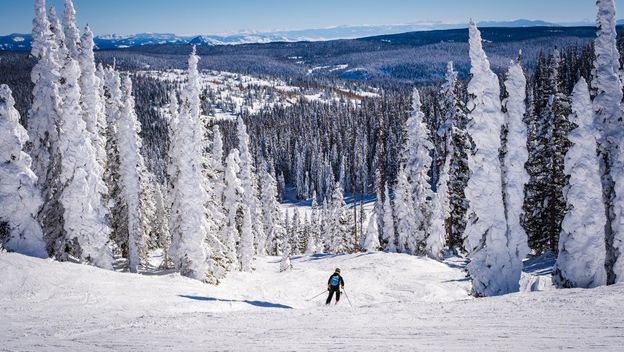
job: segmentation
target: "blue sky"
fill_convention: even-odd
[[[96,34],[105,34],[109,33],[128,34],[143,32],[169,32],[179,34],[212,34],[237,32],[241,30],[269,31],[279,29],[298,29],[319,28],[340,25],[386,24],[412,23],[422,21],[437,21],[454,23],[465,22],[471,17],[477,20],[506,20],[522,18],[546,20],[556,22],[570,22],[582,20],[592,20],[595,16],[595,0],[301,0],[74,0],[80,27],[88,22]],[[34,0],[0,0],[0,34],[30,33]],[[62,10],[64,0],[47,0],[48,5]]]

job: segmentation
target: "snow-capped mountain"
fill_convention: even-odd
[[[102,49],[124,48],[149,45],[172,44],[221,45],[233,45],[255,43],[308,41],[321,41],[337,39],[350,39],[381,35],[409,32],[451,29],[466,28],[466,24],[455,24],[440,22],[419,22],[411,24],[341,26],[313,29],[291,30],[264,32],[245,32],[222,35],[197,35],[183,36],[170,33],[143,33],[128,35],[107,34],[94,37],[97,48]],[[26,51],[30,50],[31,35],[15,33],[5,36],[0,36],[0,50],[13,51]],[[537,20],[520,19],[512,21],[487,21],[479,23],[481,27],[538,27],[543,26],[552,27],[559,26],[558,24]]]

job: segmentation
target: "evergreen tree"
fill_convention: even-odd
[[[406,123],[405,135],[407,140],[404,151],[405,167],[408,179],[412,186],[412,202],[414,210],[413,215],[416,230],[413,232],[416,237],[414,241],[410,241],[412,246],[425,238],[430,226],[429,221],[431,217],[431,205],[428,199],[431,199],[431,192],[429,172],[433,161],[430,152],[433,148],[428,133],[427,128],[423,121],[424,115],[421,108],[422,106],[420,95],[418,90],[414,89],[412,96],[412,111]],[[415,253],[417,249],[411,247],[411,251]]]
[[[398,174],[397,183],[395,187],[394,199],[394,203],[396,222],[396,236],[397,252],[402,253],[409,253],[414,254],[421,253],[425,236],[424,229],[416,224],[417,218],[414,209],[412,194],[412,187],[408,180],[405,168],[401,167]]]
[[[238,259],[240,255],[236,244],[240,242],[241,229],[238,223],[239,215],[239,209],[244,205],[243,200],[244,191],[239,178],[240,170],[240,161],[238,149],[233,149],[228,156],[226,160],[225,179],[224,200],[223,204],[226,216],[226,222],[224,239],[227,252],[226,256],[228,259],[230,270],[236,270],[240,268]]]
[[[170,124],[170,144],[169,159],[172,164],[168,171],[171,184],[170,193],[171,212],[170,229],[172,236],[171,254],[181,274],[202,281],[214,281],[208,263],[212,254],[209,248],[205,245],[206,237],[211,226],[208,221],[206,205],[208,197],[203,180],[202,167],[204,163],[203,152],[205,128],[200,119],[199,90],[199,75],[197,69],[198,57],[193,50],[188,62],[188,81],[183,93],[183,98],[178,113],[173,115]],[[176,101],[171,101],[172,106],[178,105]]]
[[[96,152],[96,158],[99,164],[98,173],[101,179],[107,166],[106,141],[106,118],[103,98],[102,83],[100,79],[97,75],[97,71],[95,63],[93,34],[89,27],[87,26],[81,39],[81,47],[82,49],[78,58],[81,74],[80,78],[81,98],[81,106],[83,113],[83,118],[93,146]],[[100,194],[105,199],[109,191],[105,187],[100,190]]]
[[[383,222],[384,226],[382,234],[383,238],[384,250],[388,252],[397,252],[396,235],[395,229],[393,209],[387,184],[384,191],[385,199],[383,209]]]
[[[255,239],[255,244],[266,242],[266,236],[262,224],[262,215],[258,208],[258,196],[257,181],[251,153],[249,147],[249,138],[244,121],[239,116],[237,123],[237,128],[238,146],[240,154],[241,169],[240,174],[241,185],[244,191],[244,202],[251,213],[251,218],[253,222],[253,242]]]
[[[59,127],[60,134],[58,143],[61,163],[61,173],[59,179],[62,189],[59,199],[63,208],[64,243],[63,247],[69,254],[102,268],[112,269],[112,251],[108,244],[110,229],[104,216],[107,212],[103,210],[100,191],[103,182],[98,171],[99,166],[97,162],[95,149],[91,144],[82,115],[80,104],[81,93],[79,84],[80,70],[78,63],[72,57],[67,57],[61,70],[61,78],[63,83],[60,88],[62,99]]]
[[[37,220],[37,214],[42,204],[41,196],[36,186],[36,177],[30,168],[31,162],[30,156],[21,150],[29,137],[26,131],[19,122],[19,114],[14,106],[15,102],[10,89],[7,85],[1,84],[0,89],[0,181],[0,222],[9,224],[9,236],[4,241],[0,240],[0,248],[27,255],[43,258],[48,258],[42,230]]]
[[[527,142],[527,129],[523,120],[526,112],[526,79],[520,63],[512,62],[506,76],[505,85],[508,96],[503,102],[505,109],[506,146],[504,146],[503,183],[505,210],[507,225],[507,236],[511,244],[512,263],[515,277],[520,277],[522,270],[522,262],[529,252],[527,235],[521,224],[525,187],[529,180],[525,165],[528,159]]]
[[[119,155],[120,195],[120,201],[124,203],[124,207],[127,212],[125,216],[127,237],[124,242],[127,246],[129,266],[130,272],[136,273],[141,265],[147,261],[147,235],[146,226],[148,222],[146,218],[145,210],[141,205],[141,170],[139,166],[143,164],[142,157],[140,153],[142,145],[139,135],[140,127],[134,108],[134,98],[132,94],[132,82],[127,75],[123,80],[122,91],[122,98],[123,104],[120,110],[116,126]]]
[[[344,199],[341,184],[337,182],[332,193],[329,220],[330,218],[331,237],[330,252],[338,254],[351,253],[354,249],[354,243],[351,230],[353,225],[353,220]]]
[[[373,252],[378,251],[380,247],[379,238],[379,234],[377,221],[377,217],[374,211],[369,217],[368,223],[366,231],[365,236],[362,237],[363,240],[361,244],[361,249],[368,252]]]
[[[567,183],[567,178],[564,172],[564,157],[570,145],[567,135],[572,126],[567,119],[570,112],[569,98],[562,92],[562,81],[560,73],[560,57],[559,52],[555,51],[548,61],[544,70],[547,75],[539,89],[536,104],[540,108],[536,111],[538,115],[536,130],[536,144],[528,160],[527,168],[530,176],[529,182],[526,186],[523,223],[527,233],[530,248],[539,253],[549,251],[557,252],[558,238],[566,208],[563,190]]]
[[[32,169],[37,177],[37,186],[40,191],[44,204],[38,216],[44,232],[44,238],[49,255],[63,260],[62,239],[64,231],[63,218],[63,210],[59,200],[61,187],[59,180],[61,169],[58,141],[58,126],[61,114],[60,77],[60,64],[58,60],[58,48],[55,36],[51,30],[46,11],[44,0],[36,0],[32,34],[32,55],[37,61],[31,72],[31,78],[33,85],[32,98],[32,104],[28,114],[28,134],[30,138],[26,149],[32,158]]]
[[[469,174],[467,155],[470,149],[468,138],[465,130],[467,121],[467,110],[462,97],[463,93],[463,88],[453,67],[453,63],[449,61],[445,82],[440,93],[441,99],[441,113],[445,119],[445,125],[449,126],[446,132],[446,147],[447,161],[450,154],[450,164],[448,168],[448,192],[450,211],[447,228],[447,246],[457,252],[463,250],[463,239],[466,222],[465,216],[468,208],[468,203],[464,192],[468,182]],[[438,181],[438,191],[443,185],[443,181]]]
[[[565,172],[570,178],[570,186],[564,191],[569,211],[565,215],[562,225],[562,231],[559,240],[559,253],[553,273],[553,283],[559,287],[577,287],[590,288],[606,284],[607,278],[605,267],[606,252],[604,238],[604,229],[606,221],[602,196],[599,163],[596,153],[597,148],[595,131],[592,119],[593,115],[592,106],[586,81],[582,77],[574,89],[572,100],[572,112],[571,119],[578,127],[571,132],[569,136],[573,145],[565,156]]]
[[[471,112],[468,127],[468,131],[475,145],[474,151],[469,154],[468,161],[471,174],[465,193],[470,203],[468,223],[465,234],[465,247],[471,252],[468,270],[473,282],[473,292],[480,296],[492,296],[518,291],[520,276],[515,277],[512,268],[513,264],[510,256],[512,249],[509,244],[503,204],[501,167],[499,157],[499,151],[501,147],[501,127],[505,121],[501,109],[499,78],[491,71],[489,62],[482,46],[481,34],[472,20],[469,27],[470,37],[471,80],[468,85],[468,92],[471,97],[468,107]]]
[[[277,188],[277,182],[265,164],[265,166],[261,168],[261,180],[260,182],[262,191],[261,196],[263,219],[262,223],[264,228],[264,232],[267,236],[266,248],[269,255],[281,255],[281,252],[284,228],[281,224],[281,219],[280,206],[278,201]]]
[[[81,50],[80,34],[79,30],[76,25],[76,12],[72,0],[65,0],[63,16],[63,30],[65,37],[65,44],[67,48],[69,54],[74,60],[78,60]]]
[[[594,101],[595,121],[600,133],[598,143],[601,160],[601,170],[603,189],[603,197],[607,207],[606,243],[607,249],[606,267],[608,276],[607,283],[624,282],[624,159],[621,145],[624,138],[624,130],[622,125],[623,113],[622,101],[623,97],[623,85],[621,76],[620,54],[617,48],[616,13],[614,0],[596,0],[598,9],[597,22],[598,31],[594,46],[595,57],[591,85],[594,91]]]

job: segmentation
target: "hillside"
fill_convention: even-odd
[[[424,31],[368,37],[357,39],[310,42],[278,42],[258,44],[228,45],[206,45],[198,47],[198,54],[203,58],[199,67],[206,69],[261,74],[277,75],[291,78],[334,78],[378,81],[383,80],[414,81],[423,83],[442,80],[448,60],[453,60],[462,78],[466,78],[469,70],[468,53],[468,29],[451,29],[447,30]],[[595,39],[595,27],[556,27],[500,28],[483,28],[484,44],[494,70],[502,73],[512,59],[516,59],[519,51],[523,52],[525,68],[532,71],[539,52],[550,52],[554,47],[565,48],[573,46],[583,47]],[[183,68],[190,49],[188,44],[162,44],[101,51],[97,54],[102,61],[112,63],[114,57],[118,63],[133,69],[156,69]],[[231,60],[234,55],[238,60]]]
[[[584,350],[600,347],[600,351],[616,351],[624,342],[620,318],[624,312],[624,285],[619,285],[591,290],[564,290],[514,294],[495,298],[473,299],[468,296],[469,284],[458,260],[443,263],[406,255],[385,253],[330,256],[299,257],[293,260],[293,271],[278,273],[279,259],[274,257],[257,258],[255,273],[232,273],[218,286],[206,285],[180,276],[153,271],[148,276],[101,270],[94,267],[36,259],[14,254],[0,253],[0,311],[3,317],[0,323],[0,346],[7,350],[52,350],[131,351],[142,350],[165,351],[181,350],[188,351],[237,350],[308,351],[325,350],[337,344],[335,337],[340,337],[339,347],[347,350],[374,349],[438,351],[472,350],[477,347],[483,351],[518,350],[556,350],[573,347]],[[335,266],[342,269],[352,307],[345,298],[337,306],[324,307],[325,294],[311,301],[306,300],[324,290],[325,282]]]

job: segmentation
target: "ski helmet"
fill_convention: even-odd
[[[341,269],[340,271],[340,268],[336,268],[335,271],[336,273],[340,273]]]

